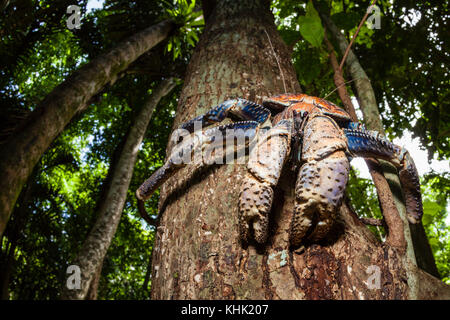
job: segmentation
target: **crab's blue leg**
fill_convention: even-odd
[[[176,172],[188,164],[195,162],[194,158],[197,154],[201,156],[200,160],[203,160],[205,151],[212,149],[212,158],[208,159],[209,164],[214,163],[214,157],[222,158],[226,155],[221,152],[214,153],[219,149],[217,147],[222,148],[227,140],[225,135],[232,131],[232,136],[245,143],[239,147],[247,147],[257,134],[259,123],[255,121],[241,121],[196,132],[184,137],[182,141],[174,146],[165,164],[152,174],[139,188],[136,192],[138,200],[143,201],[147,200],[154,192],[154,191]]]
[[[256,121],[261,124],[265,122],[270,115],[270,111],[264,107],[248,100],[238,98],[236,99],[228,100],[211,109],[206,113],[190,120],[180,125],[180,129],[185,129],[192,133],[197,128],[203,128],[222,121],[226,118],[234,118],[240,120]]]
[[[291,134],[294,126],[292,119],[283,119],[277,123],[274,127],[262,135],[254,149],[250,152],[249,161],[247,167],[247,173],[243,181],[239,198],[239,223],[241,240],[247,242],[253,237],[258,243],[262,244],[266,242],[268,234],[269,213],[271,209],[274,193],[272,188],[277,184],[283,167],[289,156],[291,140]]]
[[[352,156],[380,158],[386,160],[394,165],[399,171],[399,176],[404,195],[408,220],[412,223],[418,223],[423,215],[422,199],[421,197],[419,176],[413,160],[407,150],[390,142],[378,133],[374,131],[344,129],[348,142],[348,150]]]

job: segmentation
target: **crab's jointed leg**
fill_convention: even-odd
[[[290,235],[290,244],[297,247],[304,237],[314,241],[320,240],[329,232],[333,225],[344,196],[345,187],[348,181],[349,163],[345,153],[346,147],[346,140],[342,131],[330,117],[321,115],[311,116],[306,125],[304,133],[302,155],[303,164],[299,171],[295,189],[296,199],[293,218],[291,222]]]
[[[189,136],[175,146],[165,164],[140,186],[136,193],[138,199],[144,201],[150,197],[156,189],[177,171],[186,165],[188,161],[179,161],[180,157],[184,158],[194,154],[195,150],[204,149],[213,143],[217,143],[216,139],[218,131],[223,133],[227,130],[235,130],[236,133],[246,135],[246,137],[251,139],[255,136],[257,127],[268,119],[270,115],[270,111],[263,107],[253,102],[239,98],[226,101],[215,107],[203,115],[199,116],[180,125],[179,129],[183,129],[192,134],[196,129],[196,133]],[[212,124],[219,123],[227,117],[235,119],[244,120],[233,124],[202,130]]]
[[[247,173],[243,181],[239,198],[239,217],[240,236],[243,241],[247,242],[252,238],[252,233],[255,240],[261,244],[267,240],[268,232],[268,224],[269,220],[268,215],[271,209],[274,193],[272,188],[277,184],[284,164],[288,158],[290,152],[291,134],[293,127],[293,119],[283,119],[261,137],[254,149],[251,151],[247,168]]]
[[[247,100],[238,98],[234,99],[228,100],[211,109],[206,113],[190,120],[182,124],[179,128],[188,130],[190,132],[194,132],[196,129],[195,123],[199,123],[199,127],[203,128],[222,121],[227,117],[242,120],[256,121],[262,124],[266,121],[271,114],[269,110],[262,106]]]
[[[241,121],[196,132],[184,138],[182,142],[177,144],[173,149],[165,164],[152,174],[139,188],[136,192],[138,200],[143,201],[147,200],[154,192],[158,187],[179,170],[188,164],[195,162],[194,156],[197,154],[204,155],[206,150],[214,149],[215,145],[225,146],[226,139],[220,139],[231,129],[233,133],[233,136],[246,143],[238,148],[243,148],[247,147],[257,134],[259,123],[255,121]],[[216,155],[213,154],[210,156],[223,158],[225,154],[219,151]],[[215,159],[207,159],[210,161]]]
[[[423,215],[423,211],[419,176],[413,160],[407,150],[394,144],[387,140],[377,132],[373,131],[359,130],[344,129],[348,142],[348,150],[352,156],[379,158],[391,162],[399,171],[399,176],[404,195],[408,220],[412,223],[418,223]]]

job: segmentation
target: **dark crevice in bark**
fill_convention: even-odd
[[[300,254],[300,252],[289,251],[289,270],[292,275],[295,282],[295,285],[296,289],[300,290],[301,288],[301,281],[300,276],[295,268],[293,263],[294,259],[294,254],[297,255],[303,254],[304,252],[304,247]]]
[[[270,279],[269,270],[268,263],[267,265],[268,257],[268,253],[266,252],[263,257],[262,262],[263,282],[263,284],[265,292],[265,298],[269,300],[272,300],[274,296],[272,287],[272,283]]]

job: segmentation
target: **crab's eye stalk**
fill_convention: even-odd
[[[284,94],[280,95],[274,96],[264,99],[264,100],[262,104],[266,107],[273,111],[281,111],[295,103],[301,102],[303,97],[302,98],[303,94]]]

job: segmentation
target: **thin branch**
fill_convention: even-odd
[[[339,66],[339,70],[341,70],[342,72],[343,64],[344,64],[349,52],[352,45],[358,34],[360,30],[360,29],[368,17],[369,11],[370,13],[377,0],[373,0],[372,4],[371,5],[366,12],[366,13],[360,23],[353,37],[346,50]]]

